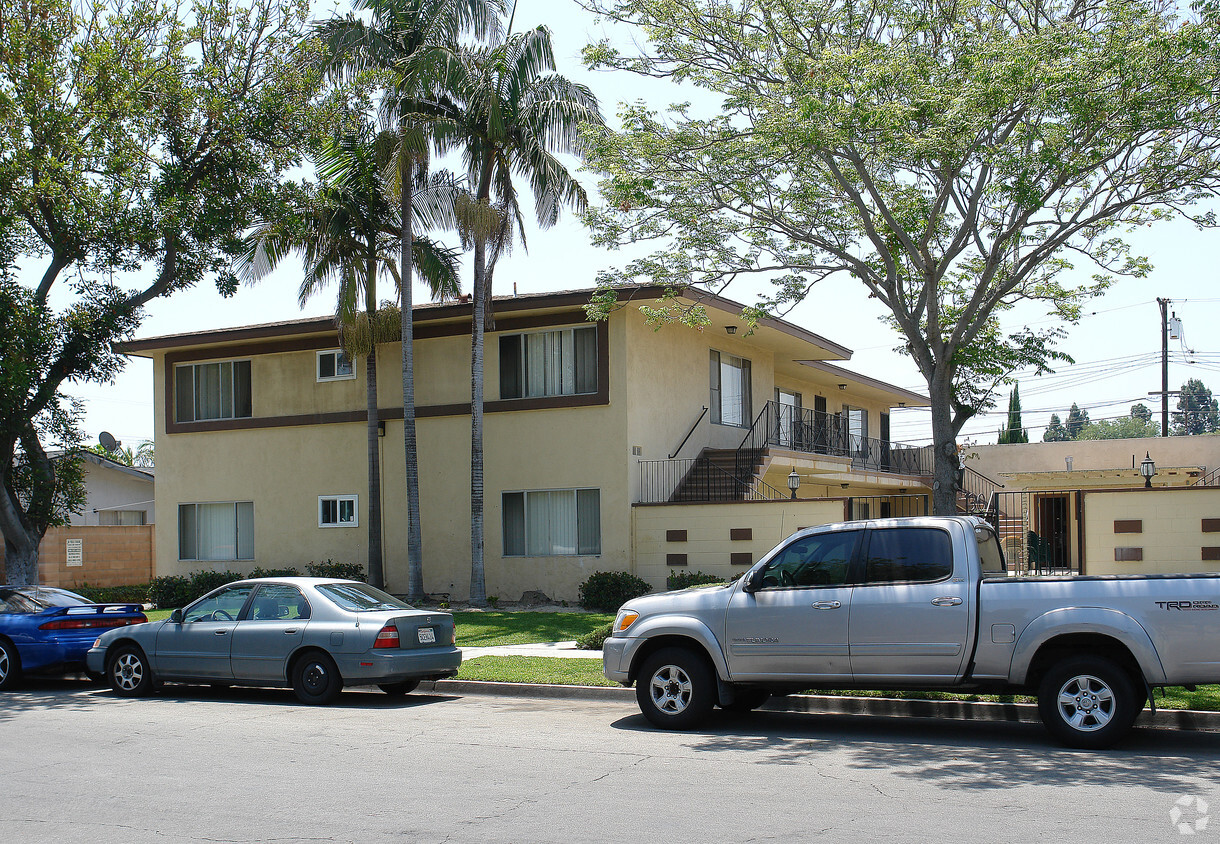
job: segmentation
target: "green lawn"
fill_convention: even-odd
[[[585,686],[617,686],[618,684],[606,679],[602,672],[602,664],[599,660],[576,658],[485,656],[463,662],[455,679],[462,680]]]
[[[463,647],[479,647],[564,641],[574,640],[614,620],[614,614],[591,613],[476,611],[454,611],[458,646]]]

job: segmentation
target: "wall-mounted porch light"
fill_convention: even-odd
[[[727,325],[725,328],[727,335],[735,335],[737,331],[737,326],[733,325]]]
[[[847,387],[847,384],[843,383],[841,383],[837,385],[839,390],[841,391],[845,391]]]

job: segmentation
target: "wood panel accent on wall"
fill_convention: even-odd
[[[671,553],[666,555],[666,564],[669,566],[686,566],[688,563],[686,554]]]
[[[753,562],[753,555],[749,552],[734,552],[730,554],[730,563],[733,565],[751,565]]]
[[[1142,520],[1138,519],[1132,520],[1114,520],[1114,533],[1142,533]]]
[[[666,530],[666,541],[671,542],[683,542],[687,541],[687,530],[683,529],[679,530]]]
[[[1220,519],[1214,518],[1205,518],[1201,520],[1201,529],[1203,533],[1220,532]]]
[[[1201,550],[1201,561],[1220,561],[1220,547],[1212,547],[1204,546]]]
[[[752,540],[752,528],[732,528],[730,531],[730,539],[734,541],[743,540]]]
[[[1114,551],[1114,557],[1115,561],[1124,562],[1138,562],[1143,560],[1143,547],[1116,547]]]

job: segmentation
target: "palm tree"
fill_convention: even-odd
[[[298,296],[302,306],[313,294],[333,281],[339,285],[336,315],[341,349],[351,359],[365,357],[367,424],[366,429],[369,499],[369,582],[377,587],[384,586],[381,522],[379,423],[376,364],[376,344],[397,339],[398,329],[394,315],[378,309],[377,276],[387,272],[399,283],[396,265],[399,230],[398,208],[386,191],[380,175],[396,142],[392,136],[372,134],[367,127],[325,143],[317,164],[324,185],[281,219],[259,227],[249,236],[249,248],[237,270],[250,281],[269,273],[288,252],[301,251],[305,272]],[[415,258],[435,297],[457,293],[457,254],[422,238],[414,243]]]
[[[495,47],[439,50],[420,57],[417,64],[433,73],[434,108],[427,111],[440,152],[460,151],[474,195],[458,217],[464,241],[473,247],[473,310],[471,368],[472,418],[471,453],[471,503],[472,561],[470,601],[477,605],[485,604],[483,485],[483,396],[484,332],[490,328],[491,281],[496,259],[510,244],[514,226],[524,242],[524,229],[513,174],[527,179],[534,197],[536,222],[545,229],[556,223],[564,205],[583,211],[588,196],[559,158],[560,154],[582,155],[581,125],[603,123],[597,101],[590,90],[556,73],[550,31],[543,27],[511,36]]]
[[[368,21],[351,16],[322,23],[316,31],[326,44],[327,68],[334,76],[349,77],[374,70],[392,80],[382,102],[382,115],[392,120],[399,134],[395,180],[400,203],[400,294],[405,471],[408,521],[408,598],[416,601],[424,596],[414,377],[412,293],[415,190],[423,184],[427,173],[427,137],[411,116],[416,98],[424,93],[410,59],[425,49],[454,45],[468,32],[477,38],[498,37],[503,0],[356,0],[354,8],[367,13]]]

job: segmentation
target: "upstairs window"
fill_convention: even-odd
[[[597,392],[597,342],[596,327],[591,326],[500,336],[500,399],[510,399],[592,394]]]
[[[250,360],[178,365],[175,370],[175,417],[177,422],[187,422],[222,419],[248,418],[252,416]]]
[[[318,382],[342,380],[350,380],[356,378],[353,364],[342,350],[317,351],[316,360],[316,378]]]
[[[752,423],[750,361],[713,350],[710,353],[710,396],[711,420],[713,424],[745,427]]]

